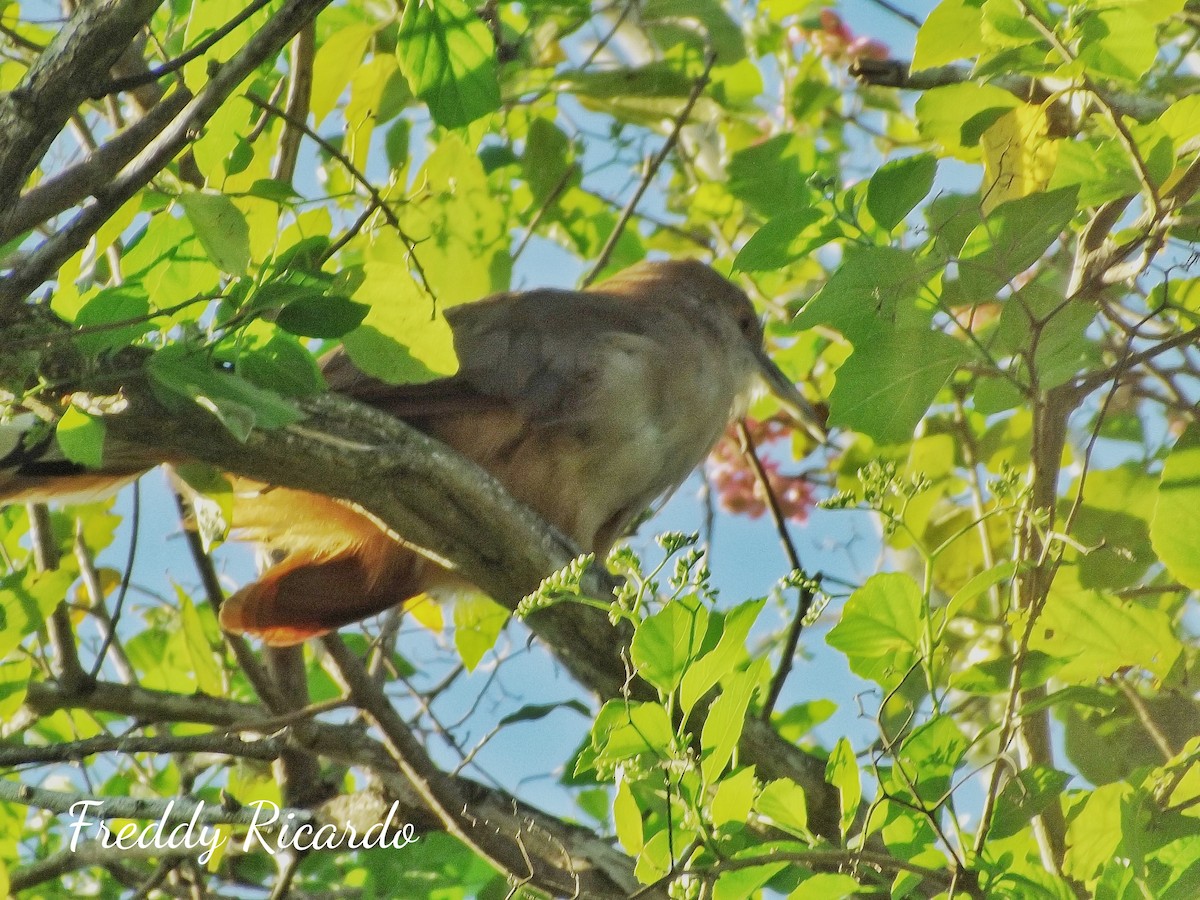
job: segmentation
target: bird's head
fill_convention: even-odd
[[[669,304],[681,310],[693,326],[711,331],[715,343],[745,357],[748,369],[755,371],[801,427],[820,444],[827,440],[827,433],[818,413],[802,395],[791,380],[766,353],[762,323],[746,293],[707,265],[697,260],[669,260],[665,261],[644,261],[617,274],[596,286],[595,290],[635,296],[644,301]]]

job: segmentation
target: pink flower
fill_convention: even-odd
[[[722,507],[732,513],[758,518],[767,510],[766,496],[755,473],[743,455],[736,432],[732,425],[711,453],[706,464],[709,481]],[[781,471],[779,462],[763,454],[764,446],[787,436],[791,430],[786,423],[778,419],[759,421],[746,419],[747,428],[756,447],[767,481],[785,519],[804,522],[814,502],[812,486],[804,476],[787,474]]]

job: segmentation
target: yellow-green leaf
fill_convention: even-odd
[[[1200,509],[1200,426],[1192,424],[1178,440],[1165,464],[1158,488],[1157,503],[1151,525],[1150,534],[1152,546],[1163,562],[1176,578],[1193,589],[1200,589],[1200,530],[1197,526],[1197,513]]]
[[[89,415],[74,406],[70,406],[56,425],[55,438],[67,459],[93,469],[98,469],[102,466],[103,449],[106,429],[104,422],[100,419]]]
[[[466,669],[472,671],[486,652],[492,648],[509,617],[509,611],[484,595],[474,593],[457,597],[454,608],[455,645]]]

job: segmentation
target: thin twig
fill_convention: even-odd
[[[147,72],[110,81],[100,85],[97,91],[92,95],[92,99],[98,99],[114,93],[136,89],[177,71],[206,52],[222,40],[236,28],[270,3],[273,0],[254,0],[247,7],[195,45],[184,52],[179,56]]]
[[[768,509],[793,572],[804,572],[798,553],[787,529],[786,520],[765,469],[757,454],[755,446],[744,420],[739,420],[736,427],[744,456],[754,472],[757,482],[763,491]],[[804,580],[799,587],[799,602],[788,633],[781,656],[779,668],[772,681],[760,714],[763,721],[769,721],[787,678],[790,673],[806,617],[809,613],[815,600],[815,594]]]
[[[140,528],[141,502],[140,477],[132,482],[132,510],[130,518],[130,538],[126,562],[116,600],[113,607],[110,626],[105,635],[93,665],[90,675],[93,680],[97,678],[107,653],[115,638],[117,625],[119,623],[130,582],[137,551]]]
[[[869,0],[874,4],[911,25],[918,28],[923,24],[922,20],[895,5],[887,0]]]
[[[184,537],[207,599],[214,612],[218,614],[224,599],[224,594],[211,557],[206,551],[196,526],[194,504],[177,485],[173,491],[182,526]],[[283,696],[242,635],[223,632],[226,641],[234,652],[235,658],[261,700],[275,713],[281,713],[289,708]],[[173,478],[179,477],[172,473]]]
[[[305,122],[294,118],[289,113],[251,93],[243,95],[253,104],[275,115],[305,135],[341,164],[354,181],[366,190],[374,204],[383,214],[388,223],[397,233],[407,246],[411,263],[426,291],[433,296],[429,280],[416,254],[416,241],[407,234],[396,215],[380,192],[346,155],[338,148],[320,135]]]
[[[709,50],[706,55],[703,72],[697,79],[687,100],[662,147],[649,162],[637,188],[627,204],[600,252],[595,264],[583,281],[585,287],[592,283],[607,264],[626,226],[640,201],[663,163],[675,147],[682,129],[687,122],[693,109],[709,82],[709,76],[716,59],[716,51]]]

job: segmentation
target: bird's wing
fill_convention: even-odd
[[[629,332],[633,325],[622,304],[614,308],[610,296],[545,289],[526,292],[500,294],[477,302],[454,307],[447,312],[461,368],[456,375],[416,385],[391,385],[361,373],[341,348],[331,353],[321,363],[329,388],[406,419],[493,408],[498,401],[510,405],[535,424],[559,424],[585,417],[590,384],[596,383],[604,357],[596,344],[604,332]],[[580,327],[585,317],[590,327]]]

